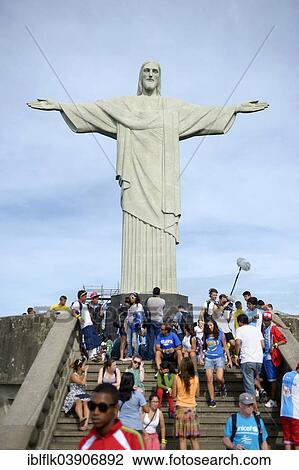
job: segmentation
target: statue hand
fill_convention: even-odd
[[[27,104],[28,106],[34,109],[47,110],[57,110],[57,111],[61,110],[61,107],[59,103],[46,99],[36,99],[38,100],[27,102]]]
[[[269,107],[269,104],[265,102],[253,101],[249,101],[251,102],[243,103],[241,104],[236,107],[236,112],[239,113],[247,113],[261,111]]]

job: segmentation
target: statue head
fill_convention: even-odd
[[[148,61],[143,64],[142,65],[140,70],[138,86],[137,95],[156,95],[160,96],[161,92],[161,67],[157,62],[153,61]]]

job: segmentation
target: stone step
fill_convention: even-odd
[[[215,424],[216,425],[200,425],[200,431],[201,437],[206,437],[210,438],[211,437],[215,438],[218,437],[223,438],[223,426]],[[78,429],[61,429],[58,427],[54,432],[53,436],[56,438],[60,437],[67,438],[77,438],[79,439],[86,434]],[[282,437],[282,431],[275,426],[267,425],[267,431],[270,438]],[[171,437],[173,432],[172,429],[169,429],[170,432],[166,432],[166,435]],[[88,429],[91,430],[91,424]]]

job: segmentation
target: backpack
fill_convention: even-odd
[[[253,414],[255,419],[258,430],[258,437],[259,445],[259,449],[261,449],[262,442],[262,429],[261,424],[260,415],[254,412]],[[230,439],[232,442],[232,444],[237,431],[237,413],[234,413],[231,415],[232,419],[232,433]]]

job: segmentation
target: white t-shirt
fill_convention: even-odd
[[[214,307],[216,302],[215,303],[214,301],[210,299],[204,302],[204,306],[203,306],[206,311],[208,307],[208,310],[207,314],[210,316],[212,316],[214,311]],[[209,307],[208,305],[209,302]]]
[[[263,336],[260,330],[249,325],[243,325],[236,330],[236,341],[237,339],[241,340],[241,344],[240,359],[242,364],[248,362],[259,363],[263,363],[263,351],[261,341],[263,340]]]
[[[232,333],[234,325],[233,324],[233,317],[228,310],[224,310],[219,316],[214,315],[213,317],[215,320],[218,326],[218,328],[222,330],[224,334],[225,333]]]
[[[81,312],[80,309],[80,302],[78,301],[76,301],[73,303],[71,308],[79,312],[83,321],[83,323],[81,323],[81,327],[82,329],[86,327],[86,326],[93,325],[88,308],[89,307],[85,304],[82,304]]]

